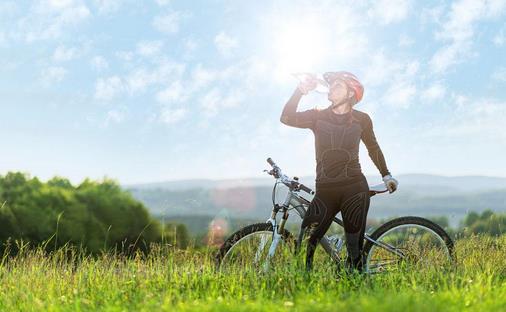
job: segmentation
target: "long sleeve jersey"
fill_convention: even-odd
[[[372,121],[367,113],[352,109],[352,123],[348,125],[347,114],[335,114],[330,107],[323,109],[311,109],[297,113],[297,107],[303,94],[297,88],[284,107],[280,120],[283,124],[299,128],[308,128],[313,131],[315,138],[316,170],[316,187],[323,186],[338,186],[352,183],[360,180],[363,175],[359,161],[359,144],[361,139],[367,148],[370,157],[382,176],[390,174],[387,168],[384,156],[377,142],[373,129]]]

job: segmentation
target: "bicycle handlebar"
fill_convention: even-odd
[[[272,166],[274,167],[275,165],[274,161],[269,157],[268,159],[267,157],[267,162]]]
[[[314,191],[312,190],[308,187],[298,182],[297,179],[291,179],[287,177],[289,176],[284,175],[281,170],[270,157],[268,159],[267,157],[267,162],[271,165],[273,169],[270,171],[268,171],[268,174],[273,175],[276,179],[280,179],[283,184],[284,184],[291,189],[297,190],[301,190],[311,195],[314,195]]]
[[[281,170],[269,156],[266,161],[271,165],[273,169],[269,171],[267,170],[263,170],[268,172],[268,174],[273,175],[275,178],[280,180],[281,182],[292,190],[298,191],[301,190],[311,195],[316,193],[308,187],[298,182],[298,178],[291,179],[287,176],[283,174]],[[388,191],[384,184],[383,183],[373,186],[369,186],[369,191],[372,196],[379,193],[384,193]]]
[[[303,184],[299,184],[299,188],[304,191],[310,194],[314,194],[313,190],[312,190],[304,185]]]

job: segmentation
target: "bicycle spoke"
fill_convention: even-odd
[[[267,242],[267,235],[263,235],[260,240],[259,246],[256,253],[255,252],[255,256],[254,263],[256,264],[260,258],[261,254],[263,251]]]
[[[286,263],[293,255],[289,252],[287,252],[285,242],[282,240],[277,244],[274,257],[270,258],[269,255],[269,250],[272,245],[272,241],[273,233],[269,231],[260,231],[249,234],[242,238],[233,245],[224,257],[222,263],[222,269],[236,270],[237,271],[252,270],[258,272],[264,272],[276,263]]]
[[[405,267],[416,267],[423,269],[438,267],[448,262],[449,258],[449,253],[444,241],[437,235],[429,229],[419,225],[413,224],[409,224],[396,227],[383,234],[374,244],[370,250],[368,256],[368,271],[375,274],[379,271],[393,271]]]

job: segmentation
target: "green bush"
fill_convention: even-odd
[[[0,241],[15,240],[29,241],[31,245],[40,245],[44,243],[45,249],[53,249],[68,244],[79,246],[92,253],[96,253],[103,249],[114,249],[124,251],[147,250],[150,242],[156,242],[161,240],[161,226],[158,221],[152,218],[143,204],[134,199],[131,194],[121,189],[116,181],[105,178],[101,181],[92,181],[87,179],[75,188],[66,178],[56,177],[44,183],[25,174],[19,173],[9,173],[5,176],[0,176]]]
[[[495,213],[491,210],[485,210],[480,214],[473,212],[468,213],[461,225],[461,232],[465,235],[482,233],[483,234],[487,234],[495,236],[499,236],[506,233],[506,214]]]

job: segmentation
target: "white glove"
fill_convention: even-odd
[[[399,182],[390,175],[386,175],[382,178],[389,192],[389,193],[393,193],[397,188],[399,183],[397,183]]]

